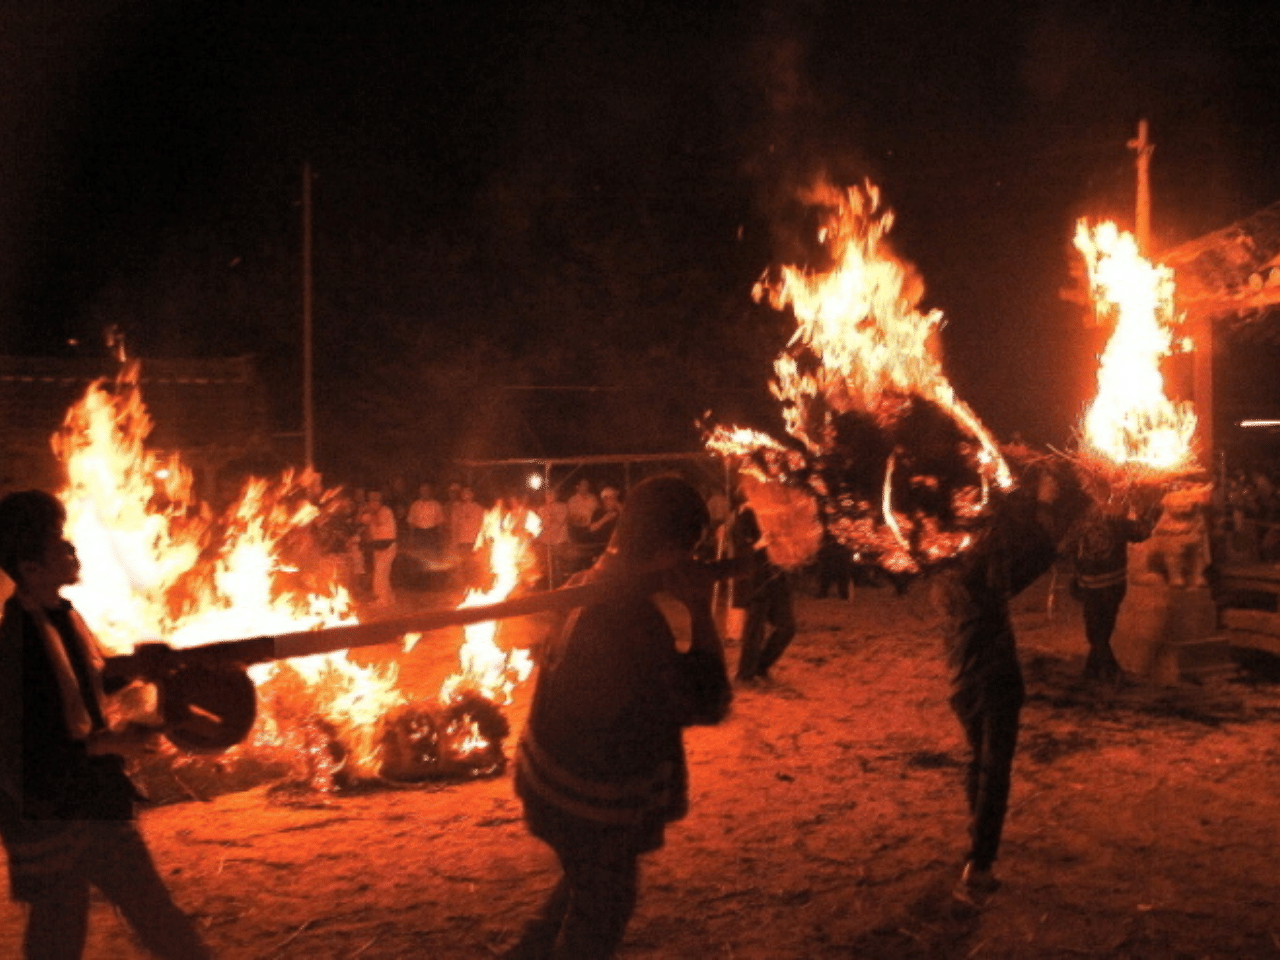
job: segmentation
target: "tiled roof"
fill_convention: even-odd
[[[1190,312],[1220,320],[1232,331],[1274,339],[1280,332],[1280,201],[1231,225],[1180,245],[1160,256],[1160,262],[1174,269],[1178,302]]]

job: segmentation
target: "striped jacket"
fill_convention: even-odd
[[[715,656],[677,650],[675,635],[659,606],[647,597],[635,596],[576,610],[541,667],[528,720],[519,743],[515,779],[530,831],[558,849],[580,844],[619,843],[637,853],[661,847],[665,824],[684,816],[688,805],[687,776],[681,729],[689,724],[718,722],[728,710],[729,686],[723,663]]]

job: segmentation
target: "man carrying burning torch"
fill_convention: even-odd
[[[1128,497],[1113,496],[1106,482],[1090,476],[1086,485],[1093,503],[1072,536],[1071,551],[1074,562],[1072,594],[1082,605],[1088,649],[1084,675],[1087,680],[1113,682],[1123,679],[1123,672],[1111,646],[1119,612],[1127,591],[1128,544],[1144,542],[1150,537],[1160,514],[1159,502],[1141,510],[1133,517]]]
[[[515,783],[530,831],[556,850],[564,876],[509,956],[587,960],[614,956],[637,901],[638,856],[662,846],[665,826],[688,812],[687,773],[681,732],[684,725],[717,723],[726,715],[731,697],[722,648],[711,614],[711,580],[692,572],[692,553],[709,521],[704,501],[695,488],[677,478],[657,477],[643,482],[631,490],[606,553],[581,580],[605,579],[643,584],[598,604],[574,609],[541,668],[528,720],[519,745]],[[667,570],[660,593],[651,594],[654,570]],[[688,634],[687,650],[676,638]]]
[[[1057,557],[1057,543],[1070,524],[1070,518],[1084,508],[1083,497],[1074,486],[1063,490],[1048,474],[1023,478],[1024,485],[998,501],[993,516],[975,544],[940,581],[944,611],[947,617],[947,654],[952,673],[951,708],[962,725],[971,753],[965,781],[971,843],[961,877],[953,892],[958,901],[982,907],[999,886],[991,871],[998,852],[1008,800],[1021,711],[1025,692],[1008,602],[1048,570]]]

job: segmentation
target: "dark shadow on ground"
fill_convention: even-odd
[[[959,871],[958,864],[953,875],[942,875],[931,881],[903,911],[859,936],[849,947],[849,958],[894,958],[898,960],[950,960],[972,956],[972,942],[980,930],[981,911],[953,899],[951,892]]]

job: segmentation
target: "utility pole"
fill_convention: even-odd
[[[302,199],[302,308],[303,334],[303,416],[304,460],[307,471],[314,468],[313,366],[312,329],[312,229],[311,190],[312,174],[310,164],[306,161],[303,168]]]
[[[1137,173],[1135,236],[1141,255],[1150,256],[1150,219],[1151,215],[1149,170],[1150,166],[1150,159],[1155,147],[1148,139],[1148,120],[1140,119],[1137,136],[1126,145],[1136,153],[1135,162]]]

